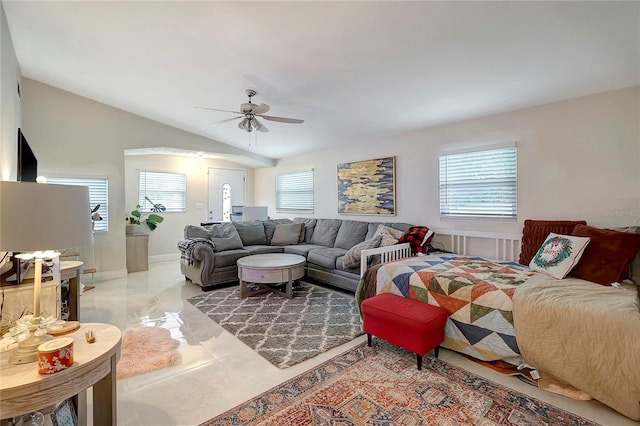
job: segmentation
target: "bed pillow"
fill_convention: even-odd
[[[236,249],[242,249],[243,247],[242,241],[234,225],[230,222],[224,222],[226,223],[212,225],[210,229],[212,235],[210,239],[213,241],[215,247],[213,251],[218,252]]]
[[[525,220],[522,235],[522,239],[521,250],[519,259],[519,263],[525,265],[529,265],[531,261],[536,254],[541,245],[546,239],[550,232],[566,235],[570,235],[576,225],[581,224],[586,225],[586,221],[573,221]]]
[[[381,237],[378,236],[364,241],[357,244],[347,251],[344,256],[343,260],[343,264],[345,268],[354,268],[360,266],[361,260],[361,251],[367,249],[371,249],[376,248],[380,245]]]
[[[403,236],[405,232],[390,227],[380,223],[373,237],[381,237],[381,241],[379,245],[381,247],[391,246],[396,244],[398,242],[399,238]]]
[[[304,223],[290,223],[286,224],[278,224],[275,229],[271,243],[272,246],[278,246],[293,245],[298,244],[301,232],[305,231],[304,230]]]
[[[573,230],[572,235],[583,237],[589,237],[591,241],[579,262],[569,275],[604,285],[610,285],[614,282],[620,282],[628,276],[630,266],[640,249],[640,234],[621,232],[613,230],[596,228],[584,225],[577,225]]]
[[[398,243],[409,243],[413,254],[420,253],[425,253],[431,250],[432,248],[430,244],[435,234],[428,227],[422,226],[412,226],[399,238]]]
[[[550,233],[537,252],[531,261],[529,266],[532,270],[544,273],[558,279],[564,278],[579,261],[590,239],[585,237],[562,235],[554,233]]]

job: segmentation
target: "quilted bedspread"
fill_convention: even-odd
[[[431,255],[406,259],[381,265],[377,268],[375,274],[368,274],[362,282],[362,286],[375,286],[375,293],[372,288],[359,290],[366,294],[370,295],[388,292],[418,300],[447,309],[450,316],[445,327],[445,339],[442,346],[474,357],[481,360],[489,361],[501,359],[517,365],[522,361],[516,341],[513,323],[512,298],[516,288],[536,274],[516,262],[505,262],[476,257],[464,257],[457,255]]]

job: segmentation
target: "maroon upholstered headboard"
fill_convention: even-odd
[[[538,220],[525,220],[522,236],[521,249],[519,259],[519,263],[527,266],[535,255],[549,233],[553,232],[558,234],[569,235],[571,234],[575,226],[579,224],[586,225],[586,221],[560,221]]]

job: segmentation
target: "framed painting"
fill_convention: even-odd
[[[396,215],[395,198],[395,156],[384,158],[338,164],[337,168],[338,190],[338,214],[367,215],[385,215],[392,216]]]

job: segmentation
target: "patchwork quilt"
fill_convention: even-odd
[[[516,342],[513,323],[512,300],[516,287],[522,284],[535,274],[526,267],[515,262],[507,262],[491,260],[479,257],[464,257],[457,255],[432,256],[416,257],[381,265],[377,270],[375,282],[364,282],[365,287],[375,285],[375,294],[387,292],[418,300],[447,309],[450,316],[445,327],[445,340],[442,346],[486,361],[503,360],[518,365],[521,361],[520,353]]]

